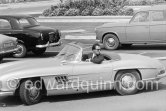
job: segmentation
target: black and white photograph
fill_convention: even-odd
[[[166,111],[166,0],[0,0],[0,111]]]

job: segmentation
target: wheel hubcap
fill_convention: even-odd
[[[32,86],[34,87],[31,87],[30,92],[30,96],[33,98],[37,97],[39,93],[39,91],[36,87]]]
[[[113,38],[109,38],[107,41],[107,45],[111,47],[115,45],[115,40]]]
[[[121,78],[121,83],[123,88],[127,89],[131,89],[135,87],[136,79],[133,75],[129,74],[125,75]]]
[[[20,45],[17,46],[18,49],[16,53],[16,55],[21,55],[23,52],[23,47]]]

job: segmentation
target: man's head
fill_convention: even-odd
[[[92,46],[92,50],[94,54],[99,55],[100,53],[101,48],[99,44],[95,44]]]

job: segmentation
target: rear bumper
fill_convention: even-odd
[[[47,42],[49,43],[42,45],[36,45],[36,48],[45,48],[50,47],[59,46],[63,43],[60,41],[55,43],[51,43]]]
[[[1,51],[0,54],[3,54],[1,55],[8,53],[12,53],[17,51],[19,49],[17,48],[14,49],[5,51]]]
[[[0,92],[0,97],[9,96],[13,96],[14,94],[14,92]]]

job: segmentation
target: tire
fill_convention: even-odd
[[[31,105],[36,104],[41,100],[42,96],[42,89],[40,88],[35,88],[37,87],[33,84],[37,81],[32,81],[29,79],[30,80],[26,80],[21,83],[19,90],[19,95],[22,102],[26,105]]]
[[[0,55],[0,63],[1,63],[3,59],[3,55]]]
[[[27,50],[24,44],[20,43],[18,43],[17,46],[18,47],[18,51],[12,55],[14,56],[12,57],[18,58],[22,58],[26,56],[27,52]]]
[[[106,35],[105,35],[103,40],[103,44],[105,48],[106,49],[110,50],[114,50],[118,48],[120,43],[119,44],[119,39],[117,38],[118,37],[112,34],[108,34]]]
[[[43,48],[41,49],[36,49],[32,50],[33,53],[37,55],[41,55],[45,53],[46,49],[47,48]]]
[[[131,47],[133,45],[131,44],[121,44],[122,47]]]
[[[138,72],[134,70],[123,70],[125,71],[120,71],[118,72],[116,77],[115,79],[115,83],[114,85],[116,86],[114,86],[117,92],[122,95],[129,95],[137,93],[140,86],[139,87],[138,81],[142,80],[141,79],[141,78]]]

